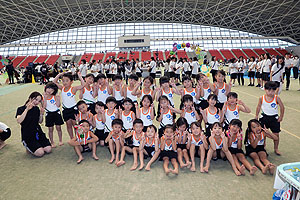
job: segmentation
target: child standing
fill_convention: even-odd
[[[87,106],[88,106],[88,110],[91,111],[92,114],[96,114],[95,111],[95,99],[96,87],[93,86],[94,82],[94,75],[92,74],[87,74],[85,78],[85,85],[81,90],[79,96],[79,98],[86,102]]]
[[[132,102],[136,104],[137,102],[137,95],[139,92],[138,88],[137,90],[136,87],[138,79],[138,76],[135,74],[131,74],[128,79],[129,85],[125,85],[125,87],[123,87],[123,94],[124,98],[128,98],[132,100]],[[135,108],[134,106],[133,108]]]
[[[136,117],[134,111],[133,113],[132,108],[135,106],[130,98],[125,98],[123,102],[123,106],[124,110],[123,112],[121,108],[120,111],[119,115],[123,122],[123,128],[125,129],[124,132],[126,132],[128,130],[133,128],[133,123]]]
[[[98,140],[97,136],[94,135],[93,132],[90,131],[90,124],[87,120],[83,120],[79,122],[79,126],[76,129],[76,137],[72,138],[69,142],[69,145],[73,146],[78,157],[77,164],[81,163],[81,162],[84,158],[83,159],[82,153],[86,152],[90,152],[92,149],[92,157],[96,160],[98,160],[99,159],[96,154],[96,143]]]
[[[259,98],[259,100],[256,111],[256,119],[258,119],[258,116],[260,112],[261,109],[262,111],[261,117],[259,120],[262,124],[262,126],[267,126],[265,127],[270,128],[273,134],[276,135],[277,140],[273,140],[274,142],[274,150],[275,154],[280,155],[282,155],[281,154],[278,149],[279,145],[279,141],[280,123],[283,119],[284,113],[284,106],[279,96],[275,95],[276,89],[277,89],[277,85],[274,81],[270,81],[265,83],[265,92],[266,94]],[[278,105],[280,108],[280,117],[278,114]]]
[[[208,96],[213,92],[215,91],[215,88],[213,84],[211,83],[210,82],[208,77],[201,73],[199,74],[198,74],[196,78],[197,82],[197,87],[201,88],[200,89],[200,101],[198,106],[203,110],[207,108],[209,105],[207,101]]]
[[[205,136],[202,130],[200,122],[193,122],[191,126],[191,133],[193,134],[189,134],[188,139],[187,147],[190,151],[190,155],[192,163],[190,170],[194,172],[195,170],[196,172],[195,165],[195,154],[199,156],[200,156],[200,172],[203,173],[204,171],[204,166],[205,152],[208,148],[208,144]]]
[[[158,90],[157,101],[161,96],[165,96],[169,99],[171,106],[175,107],[174,106],[174,104],[173,95],[174,93],[178,95],[180,95],[180,93],[177,88],[174,82],[173,81],[170,85],[169,79],[170,81],[169,77],[164,76],[160,78],[159,81],[161,87]],[[172,88],[170,86],[171,84]]]
[[[188,94],[192,96],[193,97],[193,101],[195,104],[199,104],[200,94],[200,87],[193,88],[193,86],[191,78],[188,76],[184,76],[182,79],[183,85],[185,87],[180,90],[181,97],[183,97],[183,96]]]
[[[139,150],[140,152],[140,165],[143,166],[144,166],[144,154],[152,159],[148,162],[145,168],[146,171],[150,171],[152,163],[156,161],[160,154],[159,144],[159,138],[158,136],[156,127],[153,125],[151,125],[147,127],[147,129],[144,139],[142,136],[142,139]]]
[[[268,137],[274,140],[278,139],[278,137],[274,134],[269,131],[266,127],[262,128],[261,124],[258,120],[254,119],[253,119],[248,122],[248,129],[247,127],[244,143],[246,147],[246,155],[251,157],[258,168],[260,168],[263,174],[266,174],[269,169],[270,174],[273,174],[276,167],[275,165],[270,162],[267,158],[267,153],[265,149],[265,145],[266,137]]]
[[[75,97],[76,93],[84,87],[85,83],[82,77],[80,71],[78,74],[79,80],[81,81],[81,85],[72,87],[73,81],[73,77],[71,73],[67,73],[61,72],[63,73],[58,74],[53,81],[58,87],[61,90],[62,102],[63,111],[62,112],[64,121],[66,122],[67,130],[71,139],[73,138],[73,128],[75,124],[75,115],[79,113],[78,112],[76,108],[76,99]],[[58,84],[58,80],[61,76],[63,85]]]
[[[105,75],[103,74],[99,74],[97,77],[97,88],[95,94],[96,97],[97,95],[97,100],[105,104],[107,98],[112,95],[112,88],[109,84]]]
[[[187,120],[188,124],[189,127],[193,121],[194,122],[197,121],[201,119],[198,113],[195,109],[194,103],[193,101],[193,97],[191,95],[187,94],[182,97],[182,101],[181,103],[183,108],[182,109],[181,117],[183,117]]]
[[[138,108],[138,106],[136,103],[136,117],[137,119],[141,119],[143,121],[144,127],[143,132],[145,132],[147,131],[147,127],[153,124],[154,115],[153,100],[151,96],[152,95],[144,95],[141,101],[141,108]]]
[[[219,158],[224,158],[226,157],[229,161],[231,165],[233,170],[237,176],[241,175],[240,171],[238,170],[236,166],[232,156],[228,149],[228,140],[224,133],[222,125],[218,122],[216,122],[212,125],[211,130],[211,136],[209,137],[210,147],[207,156],[207,160],[206,165],[204,169],[205,172],[208,172],[210,166],[210,162],[212,158],[215,160]]]
[[[58,89],[58,88],[56,84],[52,82],[49,82],[45,87],[43,97],[43,102],[44,100],[43,106],[46,112],[46,115],[45,120],[46,122],[45,126],[48,127],[49,134],[49,138],[51,143],[51,147],[53,148],[57,147],[56,146],[53,139],[54,124],[56,126],[57,134],[58,132],[59,142],[59,146],[63,146],[62,137],[62,131],[60,126],[64,124],[60,111],[60,97],[61,96],[57,95]]]
[[[100,145],[102,146],[107,145],[107,143],[105,144],[104,142],[108,134],[104,132],[105,127],[105,123],[103,123],[102,117],[105,111],[105,104],[101,102],[97,102],[95,107],[96,115],[94,115],[93,124],[94,127],[96,127],[95,131],[95,135],[98,137]]]
[[[77,108],[79,112],[80,113],[75,116],[77,122],[79,123],[81,120],[85,120],[89,121],[89,122],[91,125],[91,131],[92,129],[93,119],[93,115],[89,110],[88,112],[88,107],[86,103],[82,100],[79,100],[77,104]]]
[[[242,138],[243,140],[242,133],[242,122],[238,119],[234,119],[230,122],[229,126],[229,130],[226,132],[228,139],[228,148],[238,169],[241,173],[243,175],[245,175],[245,168],[250,171],[250,175],[254,175],[257,170],[257,167],[253,166],[248,162],[242,149]],[[241,166],[239,162],[239,160],[242,164]]]
[[[151,76],[148,76],[143,79],[143,83],[141,82],[139,82],[136,86],[134,90],[135,94],[141,98],[142,98],[146,95],[151,95],[152,99],[155,99],[156,89],[152,90],[151,87],[154,84],[153,79]],[[140,85],[143,85],[143,89],[141,90],[138,89],[142,86]]]
[[[225,103],[227,99],[227,95],[231,90],[232,83],[228,84],[224,82],[226,75],[224,71],[222,69],[221,71],[217,71],[216,76],[216,80],[217,80],[215,84],[214,83],[215,88],[216,88],[214,93],[217,95],[218,99],[218,101],[216,105],[217,108],[222,109],[224,104]]]
[[[122,91],[123,87],[122,76],[118,74],[113,76],[113,83],[114,81],[113,87],[113,91],[112,95],[116,100],[117,108],[120,108],[122,105],[122,101],[124,97],[124,95]]]
[[[105,128],[104,133],[108,135],[112,130],[112,121],[115,119],[119,118],[119,113],[117,109],[115,108],[117,103],[116,104],[116,99],[113,97],[109,97],[106,99],[106,103],[107,109],[106,108],[102,116],[102,122],[105,123]],[[123,127],[123,123],[122,121],[122,125]]]
[[[177,160],[177,152],[176,154],[177,148],[177,140],[174,134],[173,126],[171,125],[166,125],[165,129],[164,130],[164,135],[161,139],[161,149],[160,160],[163,160],[163,167],[166,174],[167,176],[170,172],[177,175],[179,172]],[[170,169],[169,166],[169,164],[170,160],[172,164],[174,168],[175,169]]]

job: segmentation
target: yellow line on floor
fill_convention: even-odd
[[[245,94],[249,96],[251,96],[258,99],[260,97],[254,96],[256,95],[249,94],[245,92],[239,90],[239,92]],[[300,113],[300,110],[295,109],[291,107],[284,105],[284,107],[292,110]]]

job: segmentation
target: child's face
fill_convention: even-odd
[[[104,85],[106,81],[107,80],[103,78],[99,78],[101,79],[98,79],[98,84],[100,85]]]
[[[93,84],[94,80],[95,79],[91,76],[90,76],[86,78],[85,77],[85,82],[89,84],[89,85]]]
[[[117,103],[110,101],[112,102],[108,102],[107,105],[106,105],[109,110],[113,110],[115,108],[116,104]]]
[[[73,81],[72,81],[67,77],[63,77],[62,80],[63,86],[66,87],[70,87],[72,85]]]
[[[168,107],[169,103],[168,100],[162,99],[160,102],[161,107],[164,108]]]
[[[186,126],[184,123],[183,125],[182,125],[178,127],[179,131],[183,132],[184,131],[185,131],[187,127]]]
[[[169,83],[168,82],[166,83],[161,84],[161,87],[165,88],[169,87]]]
[[[147,107],[146,108],[150,107],[150,102],[148,98],[144,98],[142,102],[143,107]]]
[[[103,110],[105,109],[104,106],[100,106],[96,105],[95,108],[96,113],[98,114],[105,111]]]
[[[137,133],[141,133],[143,129],[143,124],[140,123],[136,123],[133,128],[134,128],[134,129]]]
[[[240,131],[240,127],[236,125],[230,125],[229,127],[230,133],[235,134],[239,132]]]
[[[82,113],[86,113],[88,109],[87,105],[86,104],[82,104],[78,106],[78,111]]]
[[[188,108],[191,108],[193,104],[193,101],[187,100],[189,101],[185,101],[184,104],[184,106]]]
[[[125,102],[123,105],[124,109],[128,111],[132,108],[132,104],[129,102]]]
[[[147,137],[151,138],[155,137],[155,135],[156,133],[154,128],[152,127],[148,127],[146,133]]]
[[[122,126],[118,124],[114,124],[112,127],[112,128],[115,134],[116,133],[120,133],[122,129]]]
[[[224,76],[220,73],[219,72],[216,76],[217,81],[219,82],[223,82],[224,80]]]
[[[213,98],[210,98],[208,101],[209,105],[211,106],[215,106],[216,102],[217,101]]]
[[[185,80],[183,83],[183,84],[185,88],[189,88],[192,87],[192,82],[189,80]]]
[[[149,88],[151,85],[151,83],[149,79],[145,79],[144,82],[144,87]]]
[[[85,133],[89,131],[90,130],[90,126],[89,123],[85,122],[84,121],[81,125]]]
[[[45,94],[48,95],[52,95],[54,91],[52,88],[48,88],[45,90]]]
[[[119,85],[117,86],[121,85],[122,80],[118,79],[114,81],[115,85]]]
[[[42,101],[42,100],[41,96],[38,96],[36,97],[32,99],[31,99],[34,106],[38,106]]]
[[[233,105],[237,103],[237,99],[231,96],[227,99],[227,100],[229,104]]]
[[[195,135],[200,135],[202,131],[201,128],[195,125],[194,124],[191,128],[192,134]]]
[[[211,131],[216,135],[218,136],[221,135],[222,131],[222,127],[221,127],[216,124],[216,125],[213,126]]]
[[[133,79],[130,79],[128,80],[130,85],[135,85],[137,81]]]
[[[265,91],[268,97],[269,96],[274,96],[275,94],[275,90],[271,89],[266,90],[265,88]]]
[[[252,122],[251,125],[251,129],[254,134],[260,133],[262,129],[261,125],[260,125],[256,123]]]
[[[174,134],[172,129],[170,128],[166,128],[164,132],[165,139],[172,139],[173,135]]]

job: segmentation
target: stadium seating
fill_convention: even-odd
[[[82,59],[85,59],[87,63],[91,62],[91,59],[93,55],[92,53],[85,53],[87,54],[83,54],[79,61],[79,65]]]
[[[41,63],[45,62],[45,60],[50,56],[48,55],[42,55],[38,57],[34,62],[35,63]]]
[[[154,50],[153,55],[156,61],[157,57],[158,57],[159,60],[164,60],[163,53],[162,51],[155,51]],[[158,55],[159,56],[156,55],[157,53]]]
[[[170,51],[166,51],[164,52],[165,54],[166,59],[169,57],[170,53]]]
[[[232,52],[236,57],[237,58],[241,57],[241,56],[245,59],[249,58],[246,56],[248,55],[246,55],[239,49],[233,49],[231,50]]]
[[[28,56],[28,57],[21,62],[20,62],[19,66],[22,67],[23,66],[24,67],[28,66],[28,64],[34,61],[37,57],[38,56]]]
[[[149,51],[145,52],[142,52],[142,56],[141,60],[143,61],[147,61],[151,60],[151,52]]]
[[[111,61],[113,56],[114,58],[116,55],[116,53],[114,52],[107,52],[105,56],[104,62],[108,61],[107,60]]]
[[[119,52],[117,56],[117,57],[120,61],[124,61],[127,60],[128,52]]]
[[[27,57],[25,56],[17,56],[13,61],[13,66],[16,67]],[[24,67],[26,67],[25,65]]]
[[[252,49],[259,55],[267,53],[262,49]]]
[[[16,57],[14,56],[9,56],[9,58],[8,59],[12,61],[14,61],[12,60]],[[1,70],[4,66],[2,62],[0,62],[0,68]],[[5,58],[4,57],[4,59],[5,59]]]
[[[98,62],[100,59],[102,62],[104,55],[104,53],[95,53],[93,59],[94,60],[96,60]]]
[[[285,56],[286,53],[288,53],[288,51],[284,49],[278,48],[276,48],[276,52],[277,51],[283,56]]]
[[[226,49],[224,49],[220,50],[220,51],[227,60],[234,58],[235,58],[235,57],[230,50]]]
[[[140,52],[138,51],[131,51],[129,54],[129,60],[135,59],[133,60],[140,59]]]
[[[210,52],[211,56],[215,56],[218,60],[223,60],[224,58],[223,57],[218,50],[209,50],[209,54]]]
[[[264,50],[268,52],[270,55],[273,55],[276,56],[281,54],[279,53],[275,50],[271,48],[265,48]]]
[[[56,61],[57,61],[60,56],[61,55],[51,55],[47,61],[46,60],[46,64],[50,65],[54,65]]]
[[[188,57],[186,51],[182,50],[178,50],[177,53],[178,59],[183,58],[187,58],[188,60]]]
[[[256,58],[259,56],[251,49],[242,49],[242,50],[248,57],[248,58],[252,57]]]

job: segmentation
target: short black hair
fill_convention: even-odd
[[[216,76],[219,74],[224,75],[222,76],[226,77],[226,74],[224,70],[218,70],[216,74]]]
[[[84,77],[86,78],[93,77],[91,78],[95,79],[94,75],[91,73],[88,74]]]
[[[141,107],[143,107],[142,103],[145,98],[147,98],[150,102],[150,106],[153,102],[153,99],[151,95],[144,95],[142,98],[141,103],[140,101]]]
[[[189,101],[193,102],[193,97],[189,94],[185,94],[182,98],[182,103]]]
[[[112,79],[113,81],[118,80],[122,80],[122,76],[119,74],[117,74],[113,76]]]
[[[199,121],[194,121],[196,122],[192,122],[190,126],[190,127],[195,126],[200,127],[200,129],[202,129],[201,122]]]
[[[147,127],[147,131],[149,128],[153,128],[155,131],[156,133],[157,131],[156,125],[155,127],[152,123],[152,125],[150,125]]]
[[[81,100],[77,102],[76,106],[77,108],[81,105],[83,104],[87,105],[85,101]]]
[[[45,92],[47,88],[48,89],[49,87],[49,89],[53,89],[53,91],[52,95],[56,95],[58,91],[58,87],[55,83],[51,82],[48,82],[45,87],[44,90]]]
[[[242,121],[238,119],[232,119],[230,123],[228,124],[231,125],[237,125],[241,130],[242,128]]]
[[[221,123],[219,122],[214,122],[211,127],[210,129],[212,130],[215,125],[216,125],[222,128],[223,131],[223,127]]]
[[[80,60],[85,64],[86,64],[86,60],[84,59]]]
[[[116,97],[110,96],[106,99],[106,104],[108,104],[110,102],[115,102],[113,103],[117,104],[117,102],[115,98]]]
[[[119,126],[123,127],[123,121],[120,119],[114,119],[112,122],[112,126],[117,125],[121,125]]]
[[[153,78],[150,76],[148,76],[144,78],[143,81],[147,80],[148,79],[152,85],[154,82]]]
[[[277,88],[277,84],[273,81],[268,81],[267,83],[266,81],[264,88],[267,90],[276,90]]]
[[[125,104],[127,102],[131,103],[133,107],[134,105],[134,104],[132,100],[129,98],[127,97],[123,100],[122,104]]]
[[[179,117],[176,122],[176,127],[178,128],[183,125],[186,125],[186,128],[188,128],[188,124],[187,120],[183,117]]]
[[[104,107],[105,107],[105,104],[103,102],[99,101],[98,102],[97,101],[95,105],[97,106]]]
[[[170,80],[169,77],[165,76],[162,76],[159,80],[160,85],[164,84],[165,83],[169,83]]]
[[[88,123],[90,126],[90,122],[88,120],[84,119],[80,121],[79,122],[78,124],[80,125],[84,123]]]
[[[136,81],[138,81],[139,77],[135,74],[132,74],[127,78],[132,79]]]
[[[169,128],[173,130],[174,132],[174,126],[170,124],[168,124],[164,127],[164,131]]]
[[[183,76],[182,78],[182,82],[183,82],[187,80],[191,81],[191,77],[187,76]]]
[[[73,76],[71,72],[70,72],[63,74],[62,78],[63,77],[65,77],[70,79],[70,81],[73,81]]]
[[[218,99],[217,95],[215,94],[210,94],[207,99],[208,100],[212,99],[217,101]]]
[[[238,99],[236,98],[238,98],[238,94],[235,92],[229,92],[227,95],[227,99],[231,97]]]
[[[143,121],[140,119],[135,119],[133,122],[133,126],[136,124],[142,124],[143,126]]]

